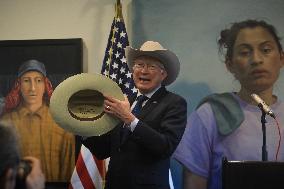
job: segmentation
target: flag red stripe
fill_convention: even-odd
[[[71,182],[68,187],[68,189],[73,189]]]
[[[76,170],[79,177],[83,186],[85,187],[83,188],[90,189],[95,189],[95,187],[89,174],[82,156],[81,152],[80,151],[76,164]]]
[[[106,170],[105,161],[106,160],[98,160],[93,154],[93,158],[96,164],[100,174],[103,181],[105,181]]]

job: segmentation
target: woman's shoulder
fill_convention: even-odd
[[[201,118],[208,120],[211,116],[211,121],[213,117],[214,118],[220,134],[224,135],[228,135],[240,126],[244,119],[244,114],[241,106],[239,102],[232,93],[221,93],[217,94],[218,93],[207,96],[198,104],[196,112],[203,117]]]

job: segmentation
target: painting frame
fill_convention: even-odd
[[[81,38],[71,38],[69,39],[44,39],[22,40],[6,40],[0,41],[0,59],[2,62],[0,70],[0,95],[5,98],[5,97],[14,85],[18,70],[19,66],[24,62],[28,60],[34,59],[44,63],[47,71],[47,77],[52,84],[54,90],[57,85],[70,76],[82,73],[83,69],[83,42]],[[69,184],[65,182],[50,182],[46,184],[46,188],[65,188]],[[76,139],[75,156],[75,160],[79,152],[80,144],[78,141],[78,135]]]
[[[46,68],[48,77],[51,81],[54,88],[61,82],[60,77],[65,78],[69,76],[81,73],[83,70],[83,43],[81,38],[72,38],[68,39],[46,39],[24,40],[8,40],[0,41],[0,60],[3,64],[0,64],[0,93],[3,97],[6,95],[14,81],[16,74],[20,64],[25,61],[31,59],[35,59],[43,62]]]

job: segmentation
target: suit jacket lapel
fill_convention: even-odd
[[[149,113],[159,104],[160,100],[162,100],[163,96],[165,96],[167,92],[165,87],[160,87],[162,88],[158,89],[146,103],[142,108],[139,115],[138,116],[137,115],[138,119],[142,119]],[[118,134],[119,138],[118,140],[122,142],[120,143],[120,147],[121,146],[125,143],[127,139],[126,139],[123,141],[121,141],[121,136],[122,138],[121,134]],[[132,105],[135,100],[135,98],[133,99],[129,99],[130,104]],[[118,130],[122,131],[123,128],[122,128],[124,124],[122,122],[121,125],[119,127],[120,129]]]
[[[162,99],[162,97],[166,95],[167,92],[165,87],[160,87],[162,88],[158,89],[146,103],[141,110],[140,115],[138,117],[139,119],[143,118],[157,106]]]

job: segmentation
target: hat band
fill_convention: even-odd
[[[68,110],[71,116],[76,119],[82,121],[93,121],[101,118],[104,114],[103,107],[104,97],[102,93],[96,90],[93,90],[87,89],[85,90],[81,90],[73,94],[70,98],[68,102]]]
[[[99,119],[106,113],[104,112],[103,112],[96,116],[92,117],[80,117],[76,115],[71,111],[70,111],[69,107],[68,110],[71,116],[76,119],[82,121],[94,121]]]

